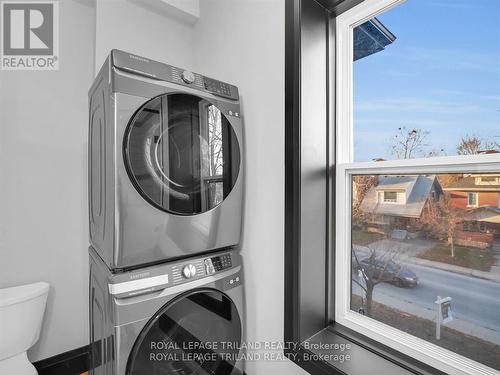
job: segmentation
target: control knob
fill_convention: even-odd
[[[183,273],[184,278],[188,279],[194,277],[196,274],[196,269],[194,265],[193,264],[189,264],[185,266],[184,266],[182,270],[182,275]]]
[[[185,70],[184,69],[181,76],[184,82],[188,84],[192,84],[195,80],[195,76],[192,72]]]

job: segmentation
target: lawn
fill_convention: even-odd
[[[377,233],[373,233],[360,230],[353,230],[352,233],[352,243],[358,245],[365,246],[369,244],[377,241],[385,237],[381,234]]]
[[[436,341],[435,334],[435,322],[412,315],[389,307],[385,305],[373,302],[372,311],[372,318],[376,320],[442,347],[486,365],[495,369],[500,370],[500,346],[470,335],[465,334],[445,326],[441,326],[441,339]],[[361,304],[361,297],[353,295],[352,298],[351,308],[357,312]]]
[[[419,258],[435,261],[460,266],[488,272],[495,263],[495,261],[491,251],[464,247],[455,245],[455,256],[451,257],[451,249],[446,243],[438,243],[432,248],[418,255]]]

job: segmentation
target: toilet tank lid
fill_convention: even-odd
[[[1,289],[0,290],[0,307],[2,307],[10,305],[15,304],[35,298],[44,294],[48,293],[49,289],[49,284],[45,282],[36,282],[36,283]]]

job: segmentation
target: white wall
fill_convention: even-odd
[[[66,0],[60,2],[60,70],[52,72],[0,71],[0,288],[43,280],[52,284],[40,340],[29,352],[30,360],[35,361],[86,345],[88,341],[88,273],[87,143],[88,114],[87,109],[87,93],[95,75],[112,48],[117,48],[188,68],[192,66],[193,27],[178,18],[158,14],[131,1],[115,0]]]
[[[93,80],[94,52],[94,6],[92,1],[82,0],[60,0],[60,70],[47,72],[35,71],[0,71],[0,288],[43,280],[51,284],[45,319],[40,339],[28,356],[34,360],[48,357],[86,344],[88,335],[87,291],[88,287],[87,235],[87,89]]]
[[[242,252],[245,263],[245,285],[247,293],[247,325],[248,341],[283,341],[284,281],[284,84],[284,0],[201,0],[200,5],[200,19],[195,27],[194,65],[196,71],[237,85],[240,89],[246,140],[246,192],[243,248]],[[279,375],[306,374],[292,362],[259,362],[248,362],[248,375],[270,374]]]
[[[133,0],[97,0],[96,23],[96,73],[100,68],[112,48],[119,49],[155,60],[168,63],[172,65],[190,69],[192,65],[193,47],[193,26],[175,17],[170,17],[158,12],[154,7],[148,8],[137,3]],[[151,0],[151,5],[159,0]]]

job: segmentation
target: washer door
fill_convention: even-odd
[[[143,329],[134,345],[128,360],[126,375],[171,375],[229,375],[233,371],[241,342],[242,327],[240,318],[236,307],[230,298],[222,292],[211,290],[196,290],[180,296],[162,308],[148,323]]]
[[[128,125],[124,139],[124,159],[129,176],[139,193],[150,203],[158,208],[168,212],[183,215],[193,215],[203,213],[217,206],[228,196],[236,182],[240,166],[240,151],[236,135],[225,115],[212,103],[205,99],[189,94],[165,94],[149,101],[138,110]]]

